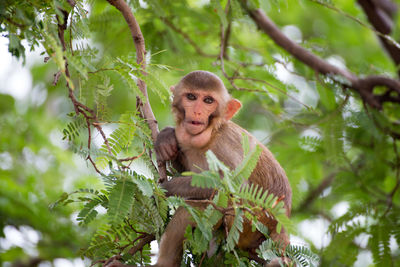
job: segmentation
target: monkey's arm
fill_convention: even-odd
[[[186,199],[208,199],[213,195],[214,189],[209,188],[205,188],[195,187],[191,185],[192,177],[176,177],[171,180],[161,183],[161,187],[167,190],[166,196],[178,196],[182,197]]]

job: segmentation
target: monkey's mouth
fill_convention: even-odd
[[[204,122],[193,120],[186,120],[185,122],[186,126],[185,124],[186,131],[192,135],[196,135],[200,133],[205,129],[206,125]]]
[[[203,125],[205,124],[199,121],[189,121],[190,124],[195,125]]]

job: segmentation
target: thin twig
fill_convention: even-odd
[[[180,29],[175,26],[168,18],[164,17],[163,16],[162,21],[174,31],[181,35],[195,50],[199,55],[206,57],[215,58],[219,56],[217,55],[209,54],[204,52],[197,44],[188,34],[184,32]]]
[[[225,65],[224,60],[227,56],[225,51],[226,47],[225,45],[226,41],[225,30],[222,22],[221,21],[220,30],[220,46],[219,61],[220,59],[221,70],[224,76],[236,90],[240,90],[240,88],[236,85],[234,81],[227,73],[225,69]],[[230,1],[228,1],[225,8],[225,13],[227,14],[229,13],[230,5]]]
[[[146,147],[144,145],[144,149],[143,150],[139,155],[131,157],[121,159],[117,159],[121,162],[128,161],[132,161],[141,157],[145,152]]]
[[[312,190],[309,191],[308,195],[305,199],[299,206],[296,210],[296,211],[300,211],[302,212],[306,211],[313,202],[320,196],[323,191],[331,185],[335,178],[337,174],[336,172],[333,172],[322,180],[318,186]]]
[[[207,253],[207,251],[205,251],[202,256],[198,266],[201,267],[205,257]]]
[[[289,98],[303,106],[309,110],[312,110],[313,108],[302,102],[289,94],[283,90],[264,80],[248,77],[244,77],[238,76],[236,77],[231,78],[234,79],[247,80],[251,81],[260,82],[265,84],[283,94]],[[261,89],[260,91],[262,91]]]
[[[145,245],[150,243],[151,241],[155,240],[155,236],[151,234],[147,234],[143,236],[143,237],[137,245],[133,247],[129,250],[129,254],[133,255],[137,252],[141,250],[142,250]]]
[[[137,231],[130,222],[129,219],[125,219],[125,221],[128,225],[135,233],[143,235],[146,234],[145,232]]]
[[[108,264],[115,260],[117,260],[121,259],[121,255],[116,255],[112,257],[107,260],[103,263],[103,267],[107,266]]]

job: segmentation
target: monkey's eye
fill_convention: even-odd
[[[186,97],[188,100],[192,100],[192,101],[197,99],[197,98],[194,94],[190,93],[189,92],[186,96]]]
[[[207,104],[212,104],[214,101],[215,100],[211,97],[206,97],[203,101]]]

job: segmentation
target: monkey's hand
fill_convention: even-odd
[[[178,144],[177,139],[175,135],[175,129],[172,127],[166,127],[158,134],[157,139],[155,143],[155,150],[160,160],[166,161],[175,160],[179,152],[178,149]]]

